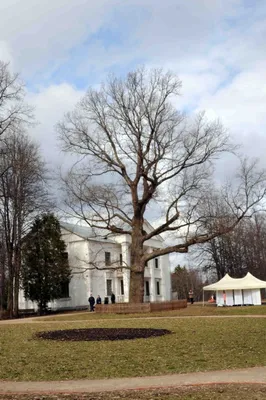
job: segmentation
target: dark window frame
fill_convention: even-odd
[[[69,292],[69,285],[70,281],[68,280],[61,282],[61,298],[68,298],[70,297]]]
[[[110,266],[111,264],[111,252],[105,252],[105,264],[106,266]]]
[[[111,296],[112,292],[112,279],[106,279],[106,292],[107,296]],[[108,284],[110,281],[111,283],[110,285]]]
[[[156,292],[157,296],[160,296],[161,295],[160,280],[156,280]]]
[[[120,281],[120,292],[121,296],[124,296],[124,281],[122,278]]]
[[[150,284],[148,280],[146,280],[145,283],[145,296],[150,296]]]

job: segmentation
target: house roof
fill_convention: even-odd
[[[113,243],[117,243],[114,241],[109,239],[105,239],[103,232],[101,232],[102,234],[100,235],[93,229],[91,227],[82,225],[76,223],[76,224],[65,222],[60,222],[60,226],[64,229],[84,239],[88,239],[93,240],[108,242]]]
[[[146,228],[148,232],[148,233],[152,232],[155,228],[145,219],[144,224],[144,229]],[[158,240],[162,242],[164,242],[164,240],[161,235],[157,234],[159,235],[154,236],[153,239]]]
[[[233,278],[226,274],[222,279],[215,283],[207,286],[203,287],[203,290],[234,290],[251,289],[255,289],[266,288],[266,281],[263,281],[255,277],[250,273],[248,272],[245,277],[241,278]]]
[[[78,224],[74,224],[66,222],[60,222],[60,226],[70,232],[86,239],[91,237],[95,237],[96,236],[92,229],[88,226],[83,226]]]
[[[104,240],[105,242],[108,241],[111,243],[117,243],[116,239],[111,239],[115,237],[120,234],[110,234],[110,233],[107,229],[105,230],[101,229],[99,230],[91,228],[89,225],[82,225],[78,223],[72,223],[61,221],[60,226],[70,232],[80,237],[85,239],[96,240],[100,241]],[[146,220],[145,219],[144,225],[144,229],[145,229],[149,232],[150,232],[154,229],[150,223]],[[152,239],[162,242],[164,241],[162,237],[159,235],[155,235]],[[106,240],[105,238],[105,234],[107,238]]]

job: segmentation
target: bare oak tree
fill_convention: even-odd
[[[233,229],[249,210],[261,200],[265,191],[265,174],[255,172],[255,166],[242,165],[237,178],[237,186],[228,185],[223,191],[224,201],[228,203],[229,215],[217,215],[206,211],[205,202],[212,204],[214,187],[211,183],[214,162],[221,154],[232,150],[227,133],[219,121],[209,122],[202,112],[192,120],[176,110],[175,105],[181,90],[181,81],[170,72],[165,73],[161,70],[147,70],[141,68],[129,74],[124,80],[112,76],[98,90],[90,89],[74,110],[66,115],[64,120],[58,126],[59,134],[65,151],[80,156],[80,162],[75,164],[64,179],[67,195],[67,203],[72,213],[85,221],[93,228],[105,233],[131,235],[130,286],[130,302],[143,302],[145,263],[153,258],[174,252],[186,253],[191,245],[208,241]],[[162,249],[154,249],[152,253],[145,252],[145,243],[157,235],[171,233],[172,237],[172,244]],[[145,217],[152,208],[160,212],[160,223],[150,232],[146,232],[144,228]],[[206,220],[211,227],[211,231],[206,228]]]

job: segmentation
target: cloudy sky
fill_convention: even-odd
[[[40,142],[47,161],[53,166],[60,158],[54,126],[64,113],[71,109],[89,85],[98,85],[111,70],[120,76],[140,64],[169,68],[177,73],[184,83],[179,107],[190,112],[205,109],[210,116],[219,116],[236,141],[243,144],[243,150],[253,156],[264,157],[266,142],[266,2],[261,0],[86,0],[0,0],[0,59],[10,62],[13,70],[20,72],[27,86],[29,101],[35,105],[38,125],[32,133]]]

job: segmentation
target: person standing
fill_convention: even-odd
[[[223,291],[223,305],[226,306],[226,293],[227,292]]]
[[[90,312],[93,312],[94,310],[95,299],[92,294],[91,294],[88,300],[89,302],[90,308]]]
[[[96,300],[96,304],[102,304],[102,301],[100,295],[98,295]]]
[[[111,298],[112,305],[113,304],[115,304],[115,295],[112,291]]]
[[[190,303],[193,304],[194,302],[194,294],[192,289],[190,289],[189,294]]]

